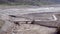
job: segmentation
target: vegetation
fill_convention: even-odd
[[[3,1],[1,2],[0,0],[0,5],[32,5],[36,6],[34,5],[38,6],[42,5],[46,5],[50,4],[50,3],[38,0],[29,0],[31,1],[27,0],[23,1],[25,0],[16,0],[18,1],[12,0],[7,0],[9,1],[5,0],[7,1]]]
[[[5,22],[4,21],[0,19],[0,29],[2,27]]]

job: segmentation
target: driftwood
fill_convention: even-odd
[[[35,20],[34,20],[30,23],[33,24],[34,24]]]
[[[17,16],[11,15],[10,15],[8,16],[15,17]]]
[[[13,22],[17,25],[20,25],[19,22]]]

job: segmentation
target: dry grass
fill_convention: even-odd
[[[0,29],[5,22],[4,21],[0,19]]]

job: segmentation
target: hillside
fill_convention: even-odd
[[[25,4],[30,5],[37,5],[38,6],[43,5],[47,5],[60,3],[60,0],[0,0],[0,4],[7,4],[18,5],[27,5]]]

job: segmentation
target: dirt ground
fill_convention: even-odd
[[[13,29],[10,31],[8,30],[7,34],[53,34],[57,31],[56,30],[55,28],[50,28],[38,25],[28,24],[22,24],[19,26],[15,25]]]
[[[20,26],[19,27],[17,30],[18,31],[17,34],[53,34],[55,32],[55,28],[50,28],[42,26],[29,24],[24,24]]]

